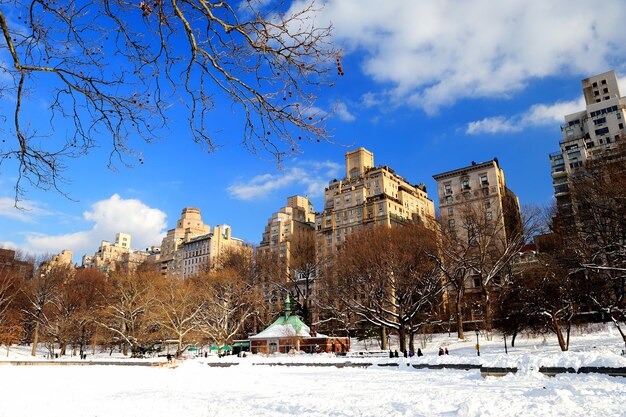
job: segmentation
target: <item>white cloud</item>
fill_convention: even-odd
[[[521,126],[512,119],[508,119],[502,116],[497,116],[495,117],[491,117],[485,118],[479,121],[470,122],[467,127],[466,133],[470,134],[491,133],[517,132],[521,130]]]
[[[297,191],[312,197],[317,197],[323,194],[324,188],[328,184],[329,180],[338,175],[341,169],[339,164],[329,161],[321,162],[303,161],[297,166],[288,167],[278,174],[267,174],[259,175],[249,180],[235,183],[228,187],[227,190],[232,197],[241,200],[250,200],[267,195],[275,191],[289,187],[298,187],[302,191]]]
[[[569,101],[561,101],[551,104],[535,104],[523,113],[507,117],[502,115],[489,117],[468,123],[466,131],[467,134],[500,133],[508,133],[519,132],[528,127],[555,125],[556,127],[564,122],[564,116],[584,110],[586,106],[584,98],[582,95],[577,99]],[[626,76],[618,79],[619,90],[622,96],[626,95]]]
[[[537,104],[533,105],[523,113],[507,117],[502,115],[489,117],[468,123],[466,131],[467,134],[481,134],[510,133],[519,132],[529,127],[544,126],[552,125],[557,126],[563,122],[564,116],[573,113],[584,110],[585,106],[584,98],[581,96],[579,99],[570,101],[563,101],[550,104]]]
[[[36,223],[38,217],[50,215],[51,213],[39,207],[38,203],[34,201],[20,201],[17,209],[15,206],[15,199],[10,197],[0,197],[0,217],[4,217],[24,223]]]
[[[166,215],[161,210],[149,207],[137,199],[123,199],[117,193],[107,199],[99,201],[92,205],[90,210],[83,213],[84,219],[93,222],[93,227],[88,230],[59,235],[51,235],[30,232],[26,234],[25,250],[32,253],[57,253],[64,249],[73,250],[76,255],[94,253],[102,240],[114,240],[115,234],[119,232],[132,234],[132,247],[140,249],[151,245],[160,244],[166,225],[165,219]]]
[[[333,22],[335,40],[348,53],[363,52],[362,71],[385,86],[390,97],[398,104],[408,103],[432,113],[463,98],[509,96],[525,87],[529,80],[566,73],[585,77],[622,64],[626,46],[626,32],[623,28],[626,12],[626,3],[621,0],[605,0],[600,7],[587,0],[511,0],[503,1],[481,0],[462,1],[454,0],[390,0],[382,2],[377,0],[325,0],[325,6],[317,18],[318,24]],[[304,0],[295,3],[291,9],[302,7]]]
[[[356,120],[356,118],[348,109],[347,105],[343,102],[337,102],[334,109],[334,113],[340,120],[348,122],[351,122]]]

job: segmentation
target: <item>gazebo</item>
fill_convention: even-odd
[[[288,353],[292,350],[310,353],[331,352],[345,352],[349,351],[350,342],[348,337],[333,337],[317,333],[308,326],[297,316],[290,313],[291,307],[289,294],[288,293],[285,302],[285,314],[260,333],[249,337],[251,353]]]

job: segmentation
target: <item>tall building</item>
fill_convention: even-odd
[[[148,251],[134,250],[131,247],[132,238],[130,234],[124,233],[116,233],[114,242],[103,240],[94,255],[84,255],[82,258],[82,267],[87,268],[97,268],[105,272],[121,271],[126,273],[135,271],[140,264],[147,260],[150,254]],[[69,252],[70,257],[72,252]]]
[[[181,243],[174,255],[175,263],[181,265],[181,268],[173,270],[173,275],[183,276],[183,278],[187,278],[197,274],[202,271],[211,269],[216,267],[220,256],[224,254],[227,250],[237,248],[243,248],[244,244],[243,240],[231,236],[231,227],[225,224],[214,227],[213,232],[197,236],[187,236],[185,240]]]
[[[586,164],[613,152],[626,133],[625,125],[626,115],[626,97],[621,97],[615,71],[610,71],[582,80],[582,88],[586,105],[585,109],[565,116],[565,123],[561,126],[562,138],[559,144],[560,150],[550,155],[554,193],[559,210],[563,210],[567,214],[573,214],[570,199],[570,192],[571,180],[584,173]]]
[[[277,267],[283,269],[280,277],[262,274],[258,288],[263,290],[263,296],[266,302],[272,303],[270,313],[280,310],[279,304],[282,299],[279,295],[279,287],[288,288],[301,303],[300,295],[308,295],[315,273],[308,268],[304,271],[299,271],[296,265],[291,264],[292,256],[309,256],[315,257],[315,210],[308,197],[295,195],[288,198],[286,206],[282,207],[269,218],[264,230],[261,243],[257,249],[257,259],[270,259],[272,256],[277,263]],[[309,253],[292,253],[292,249],[299,251],[310,249]],[[298,288],[289,288],[293,284],[301,286]],[[304,248],[309,243],[314,246],[311,248]],[[310,259],[313,264],[315,259]],[[300,282],[299,277],[305,282]]]
[[[169,275],[182,274],[183,270],[183,257],[175,255],[179,247],[184,241],[198,236],[205,235],[210,233],[210,226],[204,223],[202,219],[200,209],[187,207],[182,210],[181,217],[178,221],[175,228],[169,230],[162,241],[159,262],[161,273]]]
[[[388,166],[375,166],[373,153],[363,148],[345,153],[346,175],[344,179],[331,181],[325,190],[324,201],[324,210],[316,215],[316,223],[317,243],[322,255],[333,253],[351,235],[367,225],[383,225],[390,226],[400,224],[410,220],[428,223],[434,222],[435,214],[433,201],[429,199],[424,184],[412,185]]]
[[[470,210],[483,216],[486,220],[500,223],[493,229],[502,234],[501,239],[508,240],[520,231],[521,223],[520,207],[517,196],[507,187],[504,172],[500,166],[498,161],[496,157],[493,160],[481,163],[473,163],[469,166],[438,174],[433,176],[437,183],[437,189],[439,200],[439,210],[443,225],[453,229],[462,227],[463,217]]]
[[[462,315],[457,317],[475,324],[487,320],[484,308],[487,304],[492,307],[493,300],[486,302],[483,284],[484,277],[477,271],[496,268],[498,263],[504,260],[505,254],[514,255],[515,245],[521,245],[522,223],[518,198],[506,185],[505,175],[496,158],[490,161],[479,163],[474,162],[468,166],[432,176],[437,181],[437,191],[439,199],[439,208],[446,249],[452,249],[457,252],[457,256],[443,258],[454,268],[457,259],[464,259],[463,265],[473,264],[472,268],[460,267],[456,270],[465,274],[458,280],[448,283],[444,296],[444,306],[451,318],[460,311]],[[497,290],[497,283],[500,279],[499,272],[491,282],[484,284],[492,290]],[[463,302],[457,304],[460,294]]]

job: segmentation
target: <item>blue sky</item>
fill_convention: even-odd
[[[285,161],[280,171],[271,157],[252,155],[240,146],[242,131],[240,114],[227,103],[219,102],[213,121],[221,149],[208,155],[175,127],[156,143],[138,145],[145,164],[111,170],[106,167],[108,148],[95,149],[88,156],[70,161],[66,175],[72,181],[63,187],[73,201],[55,193],[30,189],[21,211],[13,208],[14,173],[5,164],[0,172],[0,245],[19,248],[32,253],[57,253],[63,249],[73,249],[76,262],[85,253],[94,253],[101,240],[113,240],[116,232],[132,233],[135,249],[158,244],[165,231],[173,227],[183,207],[199,207],[207,224],[231,224],[234,236],[258,244],[267,218],[285,204],[288,195],[309,194],[317,210],[322,207],[323,188],[331,179],[343,177],[344,152],[362,146],[373,152],[376,164],[388,165],[412,183],[425,183],[431,198],[438,204],[432,175],[498,156],[509,186],[524,204],[548,205],[552,197],[548,153],[558,150],[562,116],[583,109],[581,79],[612,69],[621,77],[622,95],[626,95],[626,2],[615,0],[604,1],[601,8],[582,0],[522,1],[417,1],[328,0],[316,21],[333,23],[336,45],[344,49],[343,67],[346,74],[319,98],[318,108],[335,112],[328,120],[334,143],[303,143],[301,153]]]

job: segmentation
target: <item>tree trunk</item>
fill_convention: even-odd
[[[518,333],[516,332],[518,331],[514,331],[512,335],[511,346],[512,347],[514,347],[515,340]]]
[[[413,332],[411,327],[409,327],[409,351],[412,352],[416,352],[415,347],[415,333]]]
[[[399,330],[398,328],[400,351],[405,353],[406,349],[406,334],[405,327],[404,325],[400,325]]]
[[[561,328],[557,318],[555,314],[552,317],[552,324],[555,331],[558,339],[559,345],[562,351],[567,351],[568,349],[567,345],[566,344],[564,336],[563,336]]]
[[[387,341],[387,330],[385,326],[381,325],[380,329],[381,345],[381,349],[383,350],[387,350],[389,349]]]
[[[463,321],[462,310],[462,298],[461,291],[458,291],[456,297],[456,311],[457,331],[457,335],[459,339],[464,339]]]
[[[492,331],[493,325],[493,315],[490,296],[489,291],[485,289],[483,292],[484,292],[485,304],[485,330],[486,330],[488,334]]]
[[[61,342],[60,345],[60,349],[59,356],[65,356],[66,354],[67,343],[65,342]]]
[[[33,342],[32,347],[31,356],[36,356],[36,352],[38,343],[39,335],[39,328],[40,324],[38,318],[36,321],[35,328],[33,334]]]

